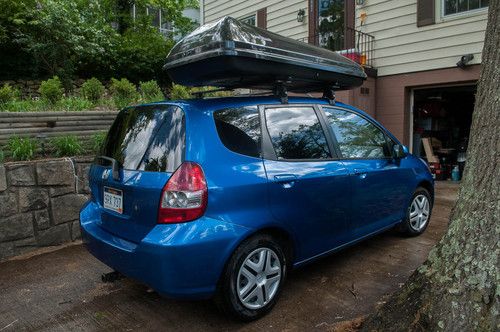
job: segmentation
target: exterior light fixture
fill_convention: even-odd
[[[366,1],[367,0],[356,0],[356,5],[361,6],[365,5]]]
[[[468,55],[463,55],[457,63],[457,67],[464,69],[469,63],[471,61],[474,59],[474,55],[472,54],[466,54]]]
[[[306,14],[304,9],[300,9],[297,14],[297,22],[303,23],[305,19],[305,14]]]

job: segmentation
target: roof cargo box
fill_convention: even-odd
[[[273,89],[279,81],[290,91],[300,92],[319,91],[326,89],[347,89],[361,85],[367,76],[360,65],[335,52],[291,39],[241,22],[231,17],[224,17],[218,21],[201,26],[176,44],[167,57],[165,69],[173,82],[188,86],[212,86],[231,89],[238,88]]]

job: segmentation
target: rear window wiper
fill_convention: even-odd
[[[113,158],[105,156],[97,156],[96,159],[99,159],[107,161],[111,163],[112,171],[112,175],[114,180],[118,181],[120,180],[119,169],[119,164],[117,160]]]

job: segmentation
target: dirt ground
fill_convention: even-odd
[[[387,295],[395,291],[424,260],[432,246],[441,238],[447,227],[449,213],[456,198],[457,185],[447,182],[437,184],[435,206],[430,224],[424,235],[416,238],[403,238],[392,232],[385,233],[290,273],[279,302],[270,314],[258,321],[245,324],[233,321],[219,313],[211,301],[181,301],[162,298],[155,293],[148,292],[146,287],[132,280],[124,279],[111,284],[105,284],[100,281],[100,275],[111,270],[88,254],[82,244],[69,246],[50,252],[13,259],[0,264],[0,332],[13,331],[88,331],[119,330],[124,331],[147,330],[222,331],[230,330],[249,331],[278,330],[282,331],[345,330],[345,322],[369,314],[378,305],[382,304]]]

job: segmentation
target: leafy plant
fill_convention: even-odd
[[[183,99],[189,99],[194,97],[191,95],[191,91],[188,87],[176,84],[173,84],[171,89],[170,92],[170,99],[174,100]]]
[[[8,84],[4,84],[0,89],[0,104],[3,104],[17,100],[19,96],[19,91],[13,87]]]
[[[72,135],[57,137],[52,139],[50,142],[54,148],[57,156],[74,156],[82,153],[83,149],[77,137]]]
[[[105,132],[101,132],[93,135],[92,134],[91,141],[91,146],[92,152],[96,153],[96,154],[100,152],[102,145],[103,145],[106,138],[106,134]]]
[[[57,111],[80,111],[87,110],[91,109],[94,105],[90,100],[84,99],[80,97],[70,96],[72,97],[67,97],[63,98],[56,103],[52,109],[56,110]]]
[[[33,158],[35,154],[37,147],[37,142],[30,138],[21,138],[16,136],[10,139],[8,143],[8,147],[11,152],[13,160],[29,160]]]
[[[42,98],[48,101],[49,103],[54,104],[58,101],[62,99],[64,91],[62,84],[58,76],[54,76],[54,77],[45,81],[41,82],[40,89],[39,87],[39,92]]]
[[[105,89],[104,85],[96,78],[94,77],[84,82],[81,87],[81,93],[83,97],[90,101],[95,103],[99,101],[102,97],[104,95]]]
[[[135,85],[129,81],[125,77],[119,80],[112,78],[111,82],[110,91],[112,95],[115,102],[116,107],[121,108],[125,107],[132,103],[138,99],[138,94]]]
[[[151,81],[144,82],[140,82],[140,91],[142,98],[143,102],[149,102],[160,101],[164,99],[164,96],[157,82],[153,80],[149,80]]]

